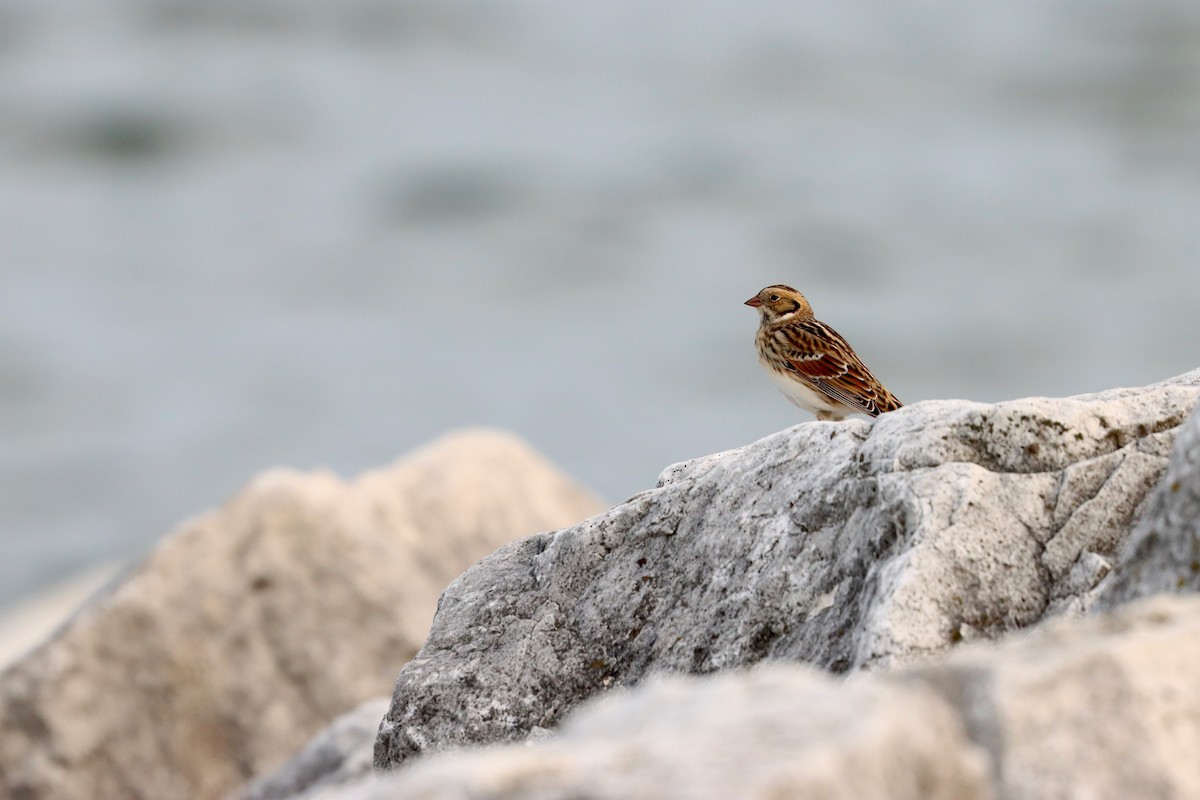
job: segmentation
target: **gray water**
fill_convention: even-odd
[[[181,520],[219,504],[254,474],[275,464],[356,474],[451,429],[480,423],[514,430],[614,502],[651,484],[665,464],[742,444],[810,417],[789,405],[759,372],[751,344],[756,318],[741,302],[767,283],[795,284],[902,400],[1070,394],[1155,381],[1196,367],[1200,237],[1200,4],[1185,0],[929,4],[904,10],[861,0],[816,3],[734,2],[477,3],[460,0],[6,0],[0,10],[0,604],[96,559],[139,554]]]

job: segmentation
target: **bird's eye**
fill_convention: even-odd
[[[778,301],[780,300],[780,296],[776,294],[773,294],[769,296],[769,301],[773,303]]]

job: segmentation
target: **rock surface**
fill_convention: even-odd
[[[973,746],[953,709],[933,692],[923,686],[897,687],[866,681],[843,686],[808,666],[781,665],[704,678],[653,679],[631,692],[612,695],[572,717],[557,738],[530,746],[512,746],[417,763],[398,780],[317,797],[322,798],[415,798],[469,800],[488,798],[588,798],[664,798],[764,800],[768,798],[893,798],[897,800],[966,800],[988,796],[987,762],[982,751]]]
[[[480,430],[446,438],[386,468],[345,483],[329,473],[268,472],[220,510],[185,524],[116,585],[89,605],[50,641],[0,675],[0,798],[216,798],[284,761],[328,721],[366,699],[387,693],[399,668],[424,640],[440,589],[472,561],[517,537],[570,524],[599,509],[597,501],[513,436]]]
[[[1200,591],[1200,412],[1191,416],[1178,433],[1168,469],[1149,501],[1145,513],[1123,549],[1120,570],[1099,586],[1096,592],[1096,604],[1101,608],[1110,608],[1132,598],[1160,592]]]
[[[977,643],[941,656],[935,663],[835,680],[800,665],[772,664],[718,676],[655,678],[628,692],[614,692],[571,715],[553,740],[528,746],[510,746],[423,759],[381,781],[320,794],[320,800],[712,800],[955,798],[959,800],[1057,800],[1064,797],[1115,800],[1200,797],[1200,681],[1195,680],[1195,665],[1200,659],[1200,597],[1151,597],[1105,616],[1057,619],[998,643]]]
[[[257,780],[230,796],[230,800],[299,800],[324,788],[349,784],[372,776],[372,751],[379,724],[389,705],[389,698],[381,697],[366,702],[339,717],[316,736],[302,751],[273,773]]]
[[[1200,688],[1195,666],[1200,656],[1200,598],[1157,596],[1130,605],[1106,616],[1055,619],[1030,636],[1019,636],[995,646],[962,649],[941,663],[896,676],[925,682],[957,706],[973,740],[989,751],[998,797],[1037,800],[1041,798],[1200,798]]]
[[[989,405],[958,401],[925,402],[867,421],[804,424],[740,449],[677,465],[664,472],[658,487],[577,526],[510,544],[469,570],[445,592],[427,643],[400,675],[376,745],[375,766],[388,770],[421,753],[454,746],[521,739],[533,731],[556,726],[570,709],[605,688],[633,685],[655,672],[709,673],[772,658],[806,662],[834,672],[892,666],[929,656],[965,639],[996,637],[1057,612],[1082,609],[1086,597],[1106,574],[1148,493],[1163,473],[1176,431],[1198,401],[1199,370],[1158,385],[1066,399],[1035,398]]]

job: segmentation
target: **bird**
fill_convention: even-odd
[[[760,312],[760,325],[755,338],[759,360],[774,384],[796,405],[815,414],[818,420],[841,421],[851,414],[860,413],[875,417],[902,407],[902,403],[888,391],[864,364],[846,340],[831,327],[816,319],[809,301],[798,291],[786,285],[772,285],[763,289],[744,303]]]

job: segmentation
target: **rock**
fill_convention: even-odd
[[[801,665],[772,664],[708,677],[655,677],[633,690],[612,692],[570,716],[552,741],[433,756],[378,781],[321,794],[318,800],[621,800],[816,799],[993,798],[1114,800],[1200,797],[1200,681],[1195,680],[1195,665],[1200,659],[1200,597],[1158,597],[1132,604],[1109,616],[1058,619],[998,643],[977,643],[943,655],[925,665],[834,680]]]
[[[780,664],[705,678],[656,678],[630,692],[615,692],[570,718],[557,738],[533,745],[490,749],[422,761],[399,773],[399,779],[318,795],[321,800],[378,800],[408,798],[463,800],[534,798],[541,800],[657,798],[767,800],[777,798],[887,798],[919,800],[990,798],[986,757],[967,737],[963,722],[935,692],[918,685],[903,687],[863,681],[843,686],[810,667]]]
[[[1200,591],[1200,412],[1196,412],[1182,426],[1176,439],[1169,467],[1147,504],[1147,510],[1123,549],[1119,571],[1097,589],[1095,601],[1099,608],[1111,608],[1130,599],[1159,592]]]
[[[345,483],[331,474],[276,471],[260,477],[221,510],[192,521],[161,543],[139,566],[81,612],[48,643],[0,675],[0,798],[217,798],[286,760],[328,721],[365,700],[387,692],[396,673],[424,639],[439,591],[469,563],[513,538],[573,523],[598,509],[597,501],[514,437],[479,430],[443,439],[387,468]]]
[[[1034,800],[1056,798],[1126,799],[1200,797],[1200,688],[1195,666],[1200,656],[1200,598],[1159,596],[1134,603],[1108,616],[1054,619],[1031,635],[1014,637],[998,645],[964,648],[939,665],[919,668],[897,679],[913,678],[935,689],[958,708],[972,739],[990,752],[997,797]]]
[[[1176,430],[1197,402],[1200,370],[1161,384],[1067,399],[1035,398],[989,405],[959,401],[924,402],[869,421],[804,424],[739,449],[670,467],[653,490],[566,530],[538,535],[504,547],[465,573],[446,590],[424,649],[401,673],[375,749],[375,767],[387,770],[422,752],[457,746],[522,739],[531,729],[554,728],[571,708],[605,688],[633,685],[656,672],[709,673],[772,658],[799,661],[837,672],[894,666],[933,655],[964,639],[993,638],[1068,608],[1100,579],[1165,466]]]
[[[100,563],[92,566],[6,611],[0,619],[0,670],[25,655],[45,640],[91,597],[109,583],[120,572],[116,563]]]
[[[342,715],[324,729],[294,757],[274,773],[259,779],[231,796],[230,800],[293,800],[313,794],[322,789],[351,783],[372,777],[372,751],[379,724],[389,704],[389,698],[379,696]]]

